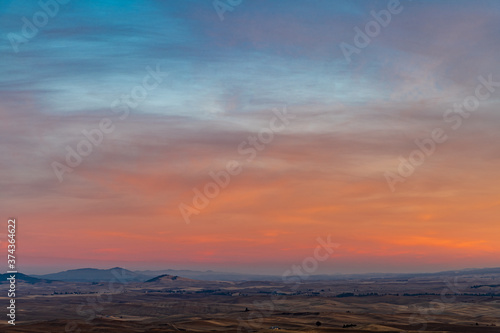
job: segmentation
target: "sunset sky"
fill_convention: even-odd
[[[218,7],[211,1],[141,1],[137,0],[63,1],[45,10],[35,1],[4,0],[0,4],[0,208],[3,224],[1,248],[6,251],[7,217],[17,217],[18,270],[31,274],[83,267],[145,269],[192,269],[277,274],[313,255],[319,237],[340,244],[330,258],[320,263],[315,273],[410,272],[500,266],[500,1],[408,1],[350,1],[242,0],[221,0]],[[402,176],[400,163],[418,149],[415,140],[434,146],[431,153],[413,153],[421,162],[410,175]],[[394,10],[388,22],[366,35],[365,28],[377,12]],[[228,165],[240,168],[221,189],[210,174],[226,172]],[[208,185],[219,194],[193,204],[193,198]],[[66,159],[69,150],[89,153],[70,166]],[[82,131],[102,134],[102,143],[91,144]],[[437,128],[445,142],[428,144]],[[467,113],[460,104],[480,101]],[[345,45],[357,49],[346,59]],[[356,39],[359,30],[370,40]]]

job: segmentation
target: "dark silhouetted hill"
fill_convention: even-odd
[[[23,281],[30,284],[45,283],[51,283],[54,281],[47,279],[42,279],[35,277],[29,276],[21,273],[11,274],[7,274],[9,273],[5,274],[0,274],[0,279],[1,283],[10,283],[7,279],[11,277],[11,275],[15,275],[16,282],[17,281]]]
[[[115,267],[110,269],[104,269],[86,268],[69,270],[45,275],[34,275],[38,278],[72,282],[103,282],[110,281],[131,282],[141,282],[150,278],[150,277],[125,269],[119,267]]]

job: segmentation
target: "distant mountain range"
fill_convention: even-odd
[[[48,283],[55,281],[78,282],[103,282],[117,280],[124,282],[141,282],[174,281],[178,279],[181,281],[191,281],[195,280],[208,281],[278,281],[282,279],[282,276],[260,275],[208,271],[176,270],[171,269],[154,271],[149,270],[141,271],[133,271],[118,267],[108,269],[85,268],[69,270],[56,273],[41,275],[28,275],[17,273],[15,278],[30,283],[39,283],[43,282]],[[311,275],[306,280],[334,280],[357,279],[372,279],[395,278],[406,279],[416,277],[452,276],[471,275],[500,274],[500,268],[484,268],[480,269],[467,269],[452,271],[446,271],[434,273],[382,273],[360,274],[318,275]],[[8,274],[1,275],[1,282],[7,282]]]
[[[179,270],[167,269],[165,270],[157,270],[153,271],[149,270],[137,271],[134,272],[141,275],[145,275],[153,277],[166,274],[168,275],[181,276],[187,278],[205,281],[270,281],[281,280],[280,276],[250,274],[233,273],[221,272],[210,271],[212,270],[205,271],[183,270]]]
[[[54,281],[46,279],[42,279],[20,273],[16,273],[15,276],[16,281],[23,281],[30,284],[43,283],[50,283],[54,282]],[[14,274],[10,274],[6,273],[8,274],[0,274],[0,281],[4,282],[8,282],[7,278],[9,278]]]
[[[140,282],[145,281],[151,278],[150,276],[144,275],[119,267],[115,267],[110,269],[104,269],[86,268],[69,270],[56,273],[41,275],[31,275],[36,278],[72,282],[99,282],[117,280],[124,282]]]
[[[171,269],[154,271],[149,270],[141,271],[132,271],[119,267],[115,267],[110,269],[104,269],[86,268],[69,270],[56,273],[41,275],[30,275],[33,277],[41,279],[46,279],[71,282],[98,282],[109,281],[118,279],[123,282],[143,282],[159,276],[176,276],[190,279],[206,281],[274,281],[282,279],[278,276],[257,275],[208,271],[176,270]]]
[[[182,282],[195,282],[196,280],[186,278],[177,276],[167,275],[169,274],[165,274],[153,278],[146,281],[144,282],[149,283],[159,282],[161,283],[177,281]]]

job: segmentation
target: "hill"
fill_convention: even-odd
[[[135,281],[140,282],[144,281],[150,278],[150,277],[119,267],[115,267],[110,269],[104,269],[86,268],[69,270],[45,275],[33,275],[38,278],[56,280],[70,282],[101,282],[117,280],[124,282],[131,282]]]
[[[218,272],[209,270],[205,271],[183,270],[166,269],[164,270],[151,270],[135,271],[136,273],[153,277],[160,275],[168,275],[181,276],[197,280],[208,281],[273,281],[277,281],[281,280],[281,276],[264,275],[250,274],[239,273],[223,272]]]
[[[15,276],[17,282],[18,281],[23,281],[30,284],[45,283],[51,283],[54,281],[47,279],[42,279],[30,276],[20,273],[16,273]],[[10,274],[6,273],[8,274],[0,274],[0,279],[1,283],[9,283],[8,279],[6,278],[10,278],[11,275],[15,274]]]
[[[176,276],[171,275],[167,274],[162,274],[164,275],[161,275],[145,281],[147,283],[159,282],[168,283],[176,281],[179,282],[200,282],[197,280],[195,280],[187,278]]]

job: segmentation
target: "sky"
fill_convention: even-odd
[[[7,252],[7,218],[16,217],[17,263],[20,272],[43,273],[82,267],[145,269],[192,269],[280,275],[292,266],[317,260],[311,275],[372,272],[425,272],[472,267],[499,267],[500,176],[500,113],[500,2],[487,0],[387,1],[311,1],[281,0],[159,1],[105,0],[97,2],[70,0],[23,1],[5,0],[0,3],[0,205],[4,228],[0,247]],[[314,256],[321,238],[339,244],[325,261]]]

